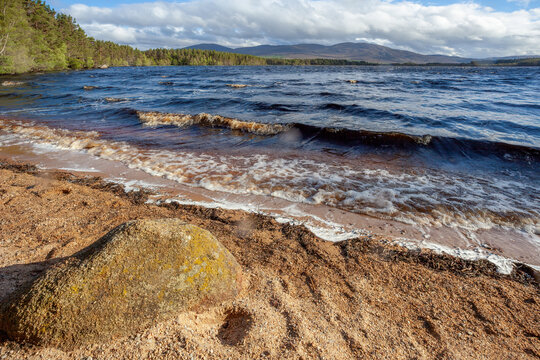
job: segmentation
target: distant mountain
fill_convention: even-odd
[[[354,43],[348,42],[329,46],[314,44],[280,45],[262,45],[253,47],[231,48],[226,47],[216,44],[201,44],[187,47],[191,49],[212,50],[266,57],[278,57],[292,59],[338,59],[360,61],[364,61],[372,63],[416,63],[420,64],[431,63],[444,63],[453,64],[470,62],[472,59],[441,55],[424,55],[408,51],[394,49],[379,45],[367,43]]]
[[[228,52],[233,53],[234,49],[223,46],[216,44],[196,44],[198,45],[188,46],[190,47],[185,47],[185,49],[190,49],[207,50],[211,50],[223,52]]]

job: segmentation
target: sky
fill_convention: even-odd
[[[182,1],[92,0],[49,0],[50,5],[57,10],[72,15],[87,33],[97,39],[126,44],[142,49],[163,47],[178,48],[200,43],[216,43],[230,47],[307,43],[315,43],[328,45],[344,42],[368,42],[426,54],[440,54],[479,58],[519,55],[540,55],[540,0],[468,0],[464,1],[442,0],[261,0],[186,0]]]

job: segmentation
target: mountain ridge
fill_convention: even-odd
[[[278,57],[290,59],[331,59],[340,60],[363,61],[371,63],[391,64],[392,63],[415,63],[419,64],[434,63],[441,63],[456,64],[467,63],[475,59],[435,54],[425,55],[405,50],[400,50],[380,45],[363,42],[356,43],[352,42],[345,42],[332,45],[310,44],[278,45],[263,45],[248,47],[231,48],[217,44],[209,43],[198,44],[186,47],[183,49],[198,49],[205,50],[224,51],[233,53],[258,56],[263,57]]]

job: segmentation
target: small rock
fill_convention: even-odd
[[[345,81],[352,84],[355,84],[359,81],[357,80],[347,80]]]
[[[92,90],[97,89],[97,86],[83,86],[83,89],[86,90]]]
[[[23,83],[25,82],[17,81],[3,81],[1,85],[4,86],[8,87],[9,86],[17,86],[25,84]]]
[[[128,101],[128,99],[126,98],[119,98],[109,97],[105,97],[105,101],[110,102],[119,102]]]
[[[93,244],[47,270],[32,283],[28,284],[0,306],[0,329],[11,339],[49,346],[53,346],[68,350],[84,344],[104,342],[114,337],[133,335],[159,321],[173,317],[182,311],[217,303],[233,298],[239,293],[241,285],[241,267],[225,247],[209,232],[196,226],[184,223],[178,219],[131,221],[117,227]]]
[[[99,65],[99,69],[107,69],[109,66],[105,64],[104,64],[100,66]]]
[[[244,88],[249,86],[245,84],[244,84],[226,84],[226,86],[233,88]]]

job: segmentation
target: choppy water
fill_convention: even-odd
[[[304,203],[328,205],[352,212],[411,223],[458,227],[470,230],[500,226],[536,234],[540,232],[540,70],[535,68],[354,67],[153,67],[149,68],[127,68],[35,75],[17,78],[25,84],[0,87],[0,144],[18,138],[62,148],[87,152],[101,158],[121,161],[128,166],[192,186],[238,194],[260,194]],[[230,84],[241,84],[247,87],[231,87]]]

